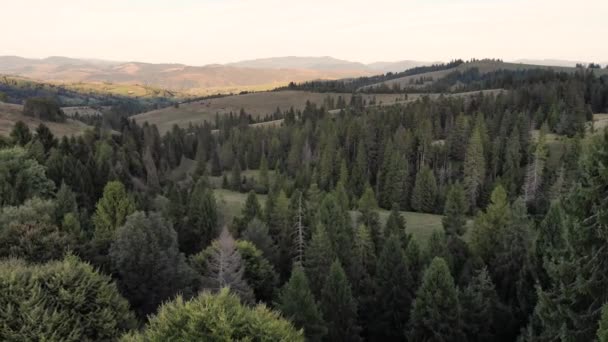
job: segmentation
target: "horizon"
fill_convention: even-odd
[[[6,36],[0,54],[40,59],[49,56],[67,56],[71,58],[154,63],[172,63],[198,66],[233,63],[245,60],[295,56],[325,56],[367,64],[380,61],[448,61],[454,59],[497,58],[512,62],[521,59],[549,59],[605,63],[608,59],[608,46],[599,43],[596,37],[608,36],[608,25],[601,25],[608,12],[608,3],[604,1],[562,2],[557,6],[552,1],[496,0],[492,1],[466,0],[424,2],[420,0],[397,1],[385,0],[374,3],[374,12],[365,1],[337,1],[316,7],[317,0],[303,4],[292,4],[288,7],[277,0],[263,0],[253,3],[242,0],[183,0],[178,2],[133,0],[126,2],[116,0],[82,3],[75,0],[66,0],[50,3],[38,0],[26,0],[5,5],[5,12],[13,14],[0,23],[0,29],[8,33],[19,27],[19,34]],[[564,42],[568,42],[569,48],[563,49]]]

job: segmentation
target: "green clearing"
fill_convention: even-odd
[[[442,229],[442,216],[440,215],[402,211],[401,213],[406,221],[406,230],[414,236],[424,248],[429,238],[434,231],[438,231]],[[244,205],[248,194],[225,189],[215,189],[214,191],[219,208],[224,222],[230,224],[233,218],[239,215]],[[384,225],[389,215],[390,211],[380,209],[379,212],[381,224]],[[258,200],[262,206],[264,206],[267,196],[258,194]],[[350,211],[353,220],[359,214],[355,211]]]

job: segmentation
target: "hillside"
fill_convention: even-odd
[[[237,114],[243,109],[254,117],[264,116],[275,112],[277,108],[287,110],[292,107],[296,110],[302,110],[305,106],[307,100],[320,106],[326,98],[331,97],[335,100],[340,96],[348,103],[352,94],[332,93],[318,93],[303,91],[277,91],[275,92],[264,92],[235,95],[180,104],[177,108],[172,106],[140,114],[133,117],[138,123],[148,122],[157,125],[160,132],[166,132],[175,124],[185,128],[189,123],[199,124],[205,121],[213,121],[216,114],[225,115],[231,112]],[[388,104],[395,103],[396,99],[403,100],[403,95],[387,94],[363,95],[366,102],[376,97],[376,103]],[[407,100],[414,100],[418,95],[414,95]]]
[[[308,68],[260,68],[223,65],[192,66],[180,64],[156,64],[136,62],[113,62],[95,61],[58,57],[53,57],[42,59],[29,59],[12,56],[2,56],[0,60],[0,73],[21,76],[49,82],[70,83],[88,83],[97,84],[107,82],[117,84],[152,86],[197,94],[209,93],[210,90],[232,89],[233,91],[261,89],[270,89],[294,81],[298,82],[316,79],[337,79],[371,74],[371,70],[353,68],[338,64],[330,67],[320,69]]]
[[[68,119],[63,123],[44,121],[31,117],[22,115],[23,106],[19,105],[11,104],[0,102],[0,136],[8,136],[13,128],[16,122],[23,121],[30,129],[34,130],[40,123],[44,123],[51,130],[53,134],[60,137],[62,136],[77,135],[82,133],[86,129],[90,127],[79,121]]]
[[[417,74],[393,79],[364,86],[358,89],[363,90],[376,87],[383,85],[390,87],[397,85],[401,87],[421,87],[434,82],[456,71],[463,72],[476,68],[479,70],[480,74],[488,73],[500,70],[509,70],[511,71],[537,69],[551,69],[560,72],[573,72],[577,70],[575,67],[570,67],[551,65],[542,65],[532,64],[512,63],[493,60],[477,60],[479,61],[467,62],[452,68],[424,73]],[[608,74],[608,69],[595,69],[596,75]],[[416,80],[425,80],[419,84],[415,84]]]

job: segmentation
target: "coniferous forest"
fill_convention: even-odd
[[[307,102],[305,109],[281,108],[267,117],[282,120],[280,125],[252,125],[249,113],[217,117],[215,122],[178,127],[161,134],[155,125],[134,123],[126,114],[113,121],[111,131],[101,124],[77,136],[56,137],[44,123],[32,130],[22,122],[15,125],[9,137],[0,140],[0,340],[5,341],[557,341],[608,341],[608,129],[594,127],[593,114],[608,112],[608,76],[598,76],[590,68],[568,73],[544,69],[523,71],[457,72],[415,91],[445,94],[386,106],[364,104],[359,92],[391,92],[372,88],[358,89],[370,79],[362,78],[353,84],[336,82],[292,84],[288,88],[320,92],[343,91],[354,94],[331,110],[322,103]],[[441,225],[432,231],[405,218],[404,212],[441,216]],[[371,79],[376,82],[461,65],[459,61]],[[245,198],[242,207],[227,200],[226,196]],[[456,96],[461,91],[475,92],[465,96]]]

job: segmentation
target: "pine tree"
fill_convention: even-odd
[[[449,188],[444,208],[444,215],[442,222],[445,233],[449,236],[459,236],[463,235],[466,229],[466,220],[467,204],[464,189],[460,183],[456,183]]]
[[[435,178],[432,171],[428,166],[424,165],[418,173],[416,177],[416,180],[412,196],[412,208],[417,211],[422,212],[430,213],[434,212],[436,206],[437,192],[437,187]]]
[[[181,251],[188,255],[193,254],[203,249],[210,244],[213,239],[218,235],[218,214],[215,199],[212,190],[207,187],[203,179],[199,179],[190,196],[188,206],[186,223],[177,231],[180,248]]]
[[[480,214],[476,219],[472,230],[471,241],[473,249],[487,264],[493,264],[496,254],[499,249],[500,245],[511,219],[511,209],[507,199],[506,193],[503,187],[499,185],[492,191],[491,202],[486,211]]]
[[[320,223],[326,227],[329,238],[332,244],[332,248],[335,252],[337,257],[340,261],[350,278],[352,275],[354,230],[351,225],[352,221],[348,213],[340,203],[339,204],[336,197],[333,193],[326,195],[319,209],[319,217]]]
[[[15,124],[10,134],[11,138],[15,144],[20,146],[24,146],[32,140],[32,136],[31,132],[29,128],[23,121],[19,120]]]
[[[409,326],[408,341],[459,341],[463,340],[462,330],[460,320],[460,308],[457,289],[446,262],[440,258],[435,258],[425,272],[420,288],[416,291],[416,298],[413,305],[410,317]]]
[[[317,306],[315,299],[310,289],[308,280],[302,267],[298,264],[294,264],[290,279],[283,287],[278,296],[277,307],[282,313],[287,318],[298,328],[302,328],[307,339],[311,341],[321,341],[327,332],[321,313]]]
[[[133,199],[126,191],[123,184],[117,181],[112,181],[107,184],[104,189],[102,198],[97,202],[96,209],[92,219],[95,228],[94,235],[94,239],[98,247],[101,254],[105,254],[111,241],[113,240],[116,229],[125,223],[126,217],[135,211],[135,204]]]
[[[276,244],[270,236],[268,226],[257,218],[255,218],[249,222],[241,237],[244,240],[249,241],[255,245],[272,264],[276,267],[278,260],[278,253]]]
[[[235,218],[234,223],[236,230],[237,236],[240,236],[247,226],[252,220],[256,218],[261,219],[263,216],[263,212],[261,206],[258,201],[257,196],[253,190],[251,190],[248,195],[246,199],[245,204],[243,208],[241,216]]]
[[[496,341],[497,327],[501,324],[498,310],[500,305],[494,284],[486,268],[485,267],[477,271],[475,275],[460,295],[460,302],[462,310],[462,315],[463,331],[466,337],[466,341],[476,341],[480,342],[485,341]]]
[[[533,310],[536,300],[534,286],[537,281],[535,273],[536,266],[534,248],[534,242],[535,234],[532,230],[531,223],[528,218],[527,209],[523,199],[519,198],[512,204],[511,219],[507,228],[501,235],[502,237],[495,251],[495,259],[489,262],[491,276],[496,285],[497,292],[502,301],[508,306],[513,317],[513,328],[511,328],[512,338],[516,337],[520,330],[526,323]],[[503,326],[508,326],[508,322],[503,322]],[[502,334],[507,335],[509,331]]]
[[[284,191],[281,190],[275,200],[275,203],[271,210],[269,220],[269,231],[277,246],[278,250],[278,265],[277,270],[281,276],[281,280],[286,280],[292,267],[292,263],[294,254],[293,246],[292,223],[291,213],[289,209],[289,201]]]
[[[379,254],[383,243],[383,234],[378,211],[378,205],[373,190],[369,184],[367,184],[363,193],[358,202],[358,208],[361,215],[359,218],[359,222],[369,228],[374,247],[375,254]]]
[[[329,341],[342,341],[347,342],[356,341],[360,341],[360,328],[357,324],[357,305],[355,300],[352,295],[350,283],[339,261],[335,260],[331,265],[322,292],[321,308],[323,313],[323,316],[329,328],[327,337]]]
[[[388,237],[378,260],[377,269],[377,291],[370,331],[373,340],[392,341],[398,341],[403,339],[403,334],[409,317],[414,289],[413,280],[407,266],[400,239],[397,235],[393,234]]]
[[[480,127],[476,127],[469,141],[465,157],[464,166],[464,186],[471,210],[476,208],[481,191],[484,182],[486,170],[486,165],[483,145],[482,134],[480,131]]]
[[[176,234],[172,227],[165,222],[158,213],[151,213],[147,215],[142,212],[135,212],[127,217],[125,224],[117,229],[115,240],[110,249],[110,257],[119,279],[119,286],[123,294],[141,317],[154,312],[159,305],[179,292],[187,296],[194,293],[196,282],[196,276],[193,270],[186,264],[184,255],[179,252]]]
[[[406,231],[406,222],[404,218],[398,210],[398,205],[394,204],[389,215],[385,225],[384,232],[384,237],[385,239],[392,235],[396,235],[401,242],[402,249],[406,247],[408,243],[409,237]]]
[[[416,239],[410,239],[406,248],[404,258],[405,256],[405,261],[408,268],[408,273],[410,274],[412,281],[412,289],[411,294],[414,295],[414,289],[418,288],[420,284],[425,266],[422,253],[419,245]]]
[[[324,225],[318,225],[313,233],[311,241],[305,252],[305,267],[308,277],[310,280],[311,288],[316,297],[320,296],[323,285],[329,272],[329,268],[336,255]]]
[[[544,263],[549,277],[550,285],[538,291],[538,301],[535,311],[535,318],[541,323],[539,329],[533,333],[541,340],[590,341],[596,338],[602,305],[608,301],[608,262],[607,240],[604,227],[608,226],[608,217],[605,210],[608,193],[606,186],[606,165],[608,165],[608,132],[604,132],[603,136],[596,136],[591,140],[588,151],[582,156],[577,184],[569,196],[564,209],[568,218],[565,247],[555,251],[560,256],[555,261]]]

